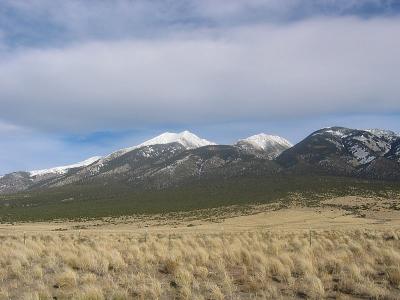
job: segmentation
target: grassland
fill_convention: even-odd
[[[92,232],[76,233],[45,233],[0,235],[0,299],[294,299],[298,298],[321,299],[329,298],[334,299],[400,299],[400,232],[396,230],[330,230],[324,231],[316,230],[311,232],[311,243],[309,231],[274,231],[259,230],[248,232],[205,234],[171,234],[97,233]]]
[[[400,299],[400,211],[395,208],[400,199],[341,197],[324,200],[306,207],[301,199],[292,194],[293,199],[288,208],[277,204],[249,206],[244,210],[239,206],[157,215],[146,215],[93,220],[0,224],[0,299],[205,299]]]
[[[400,299],[400,196],[398,184],[338,178],[292,178],[284,181],[280,178],[248,179],[238,182],[230,181],[150,192],[136,191],[124,186],[114,195],[115,187],[100,186],[92,196],[95,186],[83,186],[73,190],[66,188],[2,197],[0,208],[1,223],[0,228],[0,299],[251,299]]]

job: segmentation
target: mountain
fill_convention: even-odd
[[[32,186],[32,179],[30,178],[30,174],[27,172],[12,172],[14,173],[7,174],[1,177],[0,178],[0,193],[6,194],[11,193],[13,193],[25,190]]]
[[[124,184],[138,189],[155,190],[176,186],[182,186],[190,182],[198,182],[208,180],[224,180],[228,178],[238,178],[260,176],[269,176],[275,174],[298,175],[319,175],[348,176],[388,180],[400,179],[400,137],[394,132],[376,129],[360,130],[341,127],[331,127],[316,131],[294,146],[284,138],[263,133],[240,140],[233,145],[219,145],[201,138],[187,131],[176,133],[167,132],[138,145],[116,151],[104,157],[94,157],[79,163],[66,166],[28,172],[14,172],[0,178],[0,190],[2,194],[61,187],[74,184],[85,185]]]
[[[136,184],[140,186],[145,186],[148,188],[155,188],[159,189],[168,187],[182,185],[189,182],[207,180],[214,180],[219,181],[229,178],[247,176],[251,175],[255,176],[263,174],[270,174],[276,172],[280,168],[277,164],[271,160],[260,158],[238,147],[229,145],[210,145],[180,152],[175,156],[167,160],[158,162],[154,164],[137,180]],[[132,177],[130,182],[135,182]]]
[[[10,174],[0,179],[0,193],[6,193],[37,189],[60,187],[71,184],[84,184],[112,182],[124,182],[132,186],[138,186],[148,188],[161,188],[181,184],[188,181],[220,176],[224,178],[240,176],[246,173],[258,174],[271,171],[275,172],[277,168],[275,163],[269,162],[281,152],[292,145],[281,137],[262,134],[238,141],[235,145],[219,145],[199,137],[188,131],[178,133],[167,132],[146,141],[138,145],[118,150],[104,157],[97,156],[75,164],[47,169],[27,172],[18,172]]]
[[[16,172],[0,177],[0,193],[6,193],[22,191],[34,188],[44,188],[61,186],[78,182],[98,180],[119,180],[134,181],[144,176],[142,173],[156,165],[164,162],[182,151],[215,144],[207,140],[203,139],[188,131],[184,131],[179,133],[173,133],[167,132],[153,138],[135,146],[118,150],[104,157],[93,157],[81,162],[75,164],[47,169],[24,172]]]
[[[371,130],[360,130],[341,127],[332,127],[319,130],[313,133],[291,148],[285,151],[277,158],[277,162],[290,171],[304,173],[317,172],[333,175],[342,175],[381,179],[396,179],[400,177],[399,153],[396,149],[400,140],[400,136],[390,131],[379,130],[375,129]]]
[[[285,150],[293,146],[290,142],[280,136],[270,135],[263,133],[259,133],[261,134],[254,135],[244,139],[240,140],[234,145],[241,148],[258,156],[264,157],[270,159],[274,159],[278,156]]]
[[[360,193],[367,194],[400,190],[400,136],[394,132],[382,130],[360,130],[341,127],[319,129],[294,146],[285,139],[265,134],[260,134],[243,139],[232,145],[217,145],[186,131],[179,133],[166,133],[135,146],[119,150],[101,158],[95,157],[76,164],[30,172],[16,172],[0,177],[0,220],[37,220],[69,217],[74,218],[116,215],[126,215],[131,213],[176,211],[248,203],[268,203],[295,194],[301,194],[309,199],[322,194],[337,195]]]
[[[398,140],[394,141],[390,150],[385,156],[390,159],[393,160],[394,160],[400,163],[400,139],[396,139]]]
[[[110,155],[89,166],[69,175],[51,182],[46,183],[48,187],[61,186],[77,182],[103,183],[124,182],[132,186],[149,189],[154,188],[158,189],[181,184],[188,181],[207,179],[212,177],[219,179],[240,176],[247,172],[257,174],[261,171],[268,172],[276,169],[276,164],[270,161],[266,157],[270,156],[268,150],[256,150],[265,154],[264,156],[255,155],[253,150],[244,149],[235,145],[217,145],[194,135],[186,131],[179,134],[164,134],[141,144]],[[267,169],[265,165],[271,166]]]

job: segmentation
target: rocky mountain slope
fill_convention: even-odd
[[[300,172],[320,172],[333,175],[341,175],[380,179],[386,179],[391,180],[400,178],[400,158],[398,148],[400,136],[391,131],[375,130],[359,130],[340,127],[323,128],[313,133],[302,141],[291,148],[285,151],[277,158],[277,162],[283,166],[287,171]]]

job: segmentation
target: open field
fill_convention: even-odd
[[[85,222],[44,222],[4,224],[0,225],[0,299],[301,299],[400,299],[400,212],[397,208],[397,199],[364,198],[358,197],[339,197],[322,201],[318,206],[306,207],[294,201],[287,207],[275,204],[261,206],[237,207],[168,215],[139,216],[93,220]]]
[[[19,232],[35,233],[66,232],[110,232],[138,234],[153,233],[205,233],[210,234],[218,232],[235,232],[265,230],[278,230],[339,229],[381,229],[400,228],[400,202],[398,197],[388,198],[349,196],[331,198],[317,202],[307,206],[302,199],[297,199],[294,194],[290,203],[283,203],[279,202],[265,205],[232,206],[220,208],[196,210],[197,211],[148,215],[137,215],[121,217],[110,217],[84,221],[80,220],[74,221],[63,220],[48,222],[16,222],[0,224],[0,232],[5,234]]]

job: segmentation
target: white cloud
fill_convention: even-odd
[[[91,42],[58,49],[22,50],[0,61],[0,119],[22,126],[52,130],[70,130],[83,131],[157,125],[166,123],[189,124],[248,119],[264,120],[272,118],[291,117],[335,113],[382,113],[400,111],[399,95],[400,61],[398,54],[400,40],[396,38],[400,33],[400,23],[398,19],[375,19],[367,21],[354,18],[313,19],[285,25],[267,25],[240,27],[233,29],[200,30],[181,33],[156,39],[131,39],[123,41]]]
[[[0,121],[0,134],[4,134],[6,133],[8,134],[10,133],[23,132],[27,130],[25,129],[15,125],[3,122]]]

